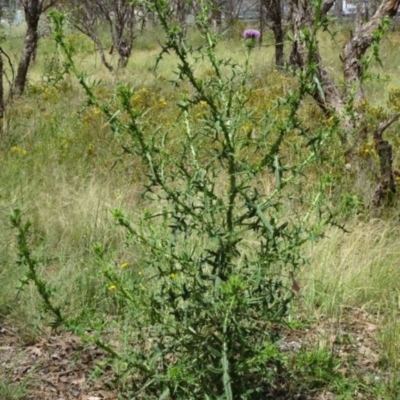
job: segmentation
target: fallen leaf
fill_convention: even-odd
[[[85,383],[86,380],[84,376],[78,379],[72,380],[71,383],[75,385],[83,385],[81,384]]]
[[[37,358],[41,356],[42,355],[42,351],[38,346],[37,348],[36,346],[31,348],[30,347],[29,352],[33,357]]]

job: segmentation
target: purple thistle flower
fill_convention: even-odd
[[[243,37],[247,39],[259,39],[261,35],[260,31],[259,31],[255,29],[248,29],[243,32]]]

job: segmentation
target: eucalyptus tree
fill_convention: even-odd
[[[37,47],[39,38],[38,30],[40,18],[47,10],[56,5],[59,0],[21,0],[21,5],[24,12],[26,25],[26,31],[22,51],[18,65],[15,79],[12,85],[11,93],[14,95],[19,95],[23,94],[26,85],[28,70]]]
[[[389,27],[390,20],[395,17],[400,4],[400,0],[382,0],[369,21],[356,26],[354,31],[342,48],[340,56],[342,71],[342,82],[336,82],[330,74],[320,54],[317,33],[320,28],[325,29],[329,28],[329,20],[326,15],[334,5],[335,0],[317,0],[313,1],[301,0],[291,0],[291,27],[293,40],[290,58],[291,65],[299,71],[300,76],[307,80],[311,95],[327,117],[331,117],[337,120],[342,132],[340,139],[349,167],[354,168],[358,179],[366,180],[363,162],[358,162],[357,150],[372,137],[379,164],[376,168],[370,203],[373,208],[379,208],[393,198],[396,188],[392,164],[392,147],[388,140],[383,139],[383,134],[387,128],[400,118],[400,113],[382,116],[381,120],[372,130],[366,120],[367,116],[365,106],[368,102],[368,97],[364,88],[365,81],[368,76],[366,73],[371,60],[378,57],[378,44]],[[367,52],[371,48],[371,54],[367,57]]]
[[[64,3],[64,7],[68,12],[68,16],[71,23],[81,32],[91,39],[95,44],[100,54],[102,62],[109,71],[113,71],[115,69],[107,58],[105,48],[101,34],[101,30],[106,26],[108,27],[110,34],[112,45],[109,53],[111,54],[116,50],[119,56],[118,67],[124,68],[128,62],[132,52],[134,36],[134,30],[136,18],[135,9],[135,2],[128,0],[68,0]]]

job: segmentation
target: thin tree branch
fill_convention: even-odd
[[[395,122],[400,118],[400,113],[397,113],[392,115],[385,120],[381,122],[375,130],[373,135],[375,141],[382,141],[382,136],[385,130],[388,128]]]
[[[12,81],[14,81],[15,76],[15,72],[11,59],[7,53],[6,53],[2,47],[0,47],[0,52],[7,58],[9,66],[11,70],[12,74]]]
[[[11,89],[14,83],[15,79],[15,72],[14,67],[12,63],[11,59],[7,53],[6,53],[2,47],[0,47],[0,53],[4,55],[7,59],[12,75],[12,79],[10,80],[8,76],[4,70],[3,72],[9,84],[10,88],[7,98],[5,102],[5,105],[7,105],[12,98],[13,93]]]

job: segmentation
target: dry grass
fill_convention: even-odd
[[[397,221],[375,219],[367,222],[351,221],[346,226],[348,233],[335,229],[327,232],[327,237],[312,247],[309,251],[311,262],[310,266],[303,271],[306,285],[305,289],[307,301],[319,308],[323,312],[336,312],[342,306],[358,307],[375,314],[381,314],[398,306],[400,287],[398,283],[400,276],[400,271],[397,264],[400,256],[399,237],[400,230]]]
[[[346,226],[348,233],[335,229],[328,230],[326,238],[312,246],[308,250],[310,265],[303,270],[299,279],[303,286],[304,304],[307,314],[317,321],[333,318],[337,321],[339,330],[341,320],[348,314],[348,310],[358,310],[366,315],[376,324],[375,339],[379,346],[379,353],[380,361],[385,368],[396,376],[399,365],[398,353],[399,349],[400,327],[398,321],[400,309],[400,272],[398,261],[400,256],[399,237],[400,230],[397,219],[388,220],[373,219],[367,222],[354,219],[348,222]],[[360,331],[360,337],[367,333]],[[355,319],[354,324],[359,323]]]

